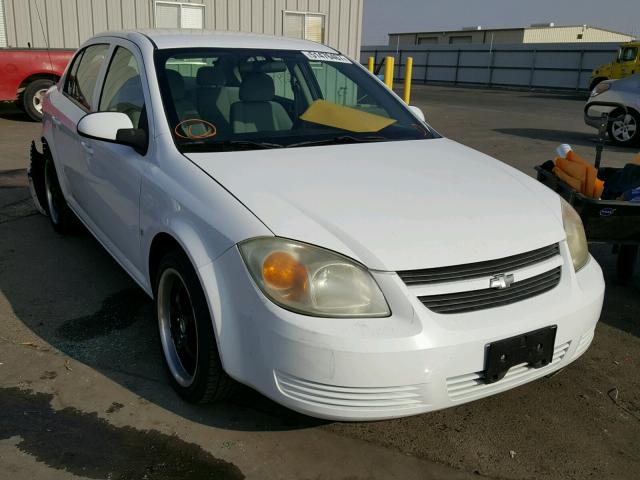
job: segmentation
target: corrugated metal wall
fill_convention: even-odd
[[[7,45],[6,30],[5,26],[4,5],[2,1],[3,0],[0,0],[0,48],[2,47],[6,47]]]
[[[8,46],[42,48],[48,46],[52,48],[75,48],[92,35],[103,31],[133,28],[154,28],[154,0],[0,0],[4,3]],[[279,35],[283,35],[282,22],[284,10],[326,14],[325,43],[357,59],[361,43],[363,0],[191,0],[191,3],[205,4],[204,23],[206,29],[241,31]]]
[[[437,45],[403,46],[398,50],[389,46],[364,46],[361,52],[360,60],[365,65],[369,56],[376,58],[376,66],[380,66],[386,56],[395,57],[395,80],[404,79],[406,58],[413,57],[413,81],[424,83],[447,83],[463,85],[508,86],[523,88],[543,88],[573,90],[586,90],[589,86],[591,72],[596,66],[612,61],[618,49],[618,43],[592,43],[582,44],[574,43],[494,45],[490,50],[488,45],[441,46]]]

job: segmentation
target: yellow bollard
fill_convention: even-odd
[[[368,60],[368,70],[372,73],[374,73],[374,57],[369,57]]]
[[[404,93],[403,98],[404,102],[408,105],[410,101],[412,76],[413,58],[409,56],[406,61],[405,73],[404,84]]]
[[[384,81],[388,88],[392,89],[393,87],[394,61],[394,57],[390,56],[386,57],[385,66]]]

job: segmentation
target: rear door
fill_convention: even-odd
[[[100,140],[83,138],[89,145],[90,152],[85,158],[86,164],[84,164],[86,193],[84,200],[91,223],[96,229],[112,252],[133,274],[138,275],[141,269],[139,234],[139,201],[142,172],[146,165],[147,151],[139,152],[130,147]],[[147,89],[142,86],[147,84],[141,53],[135,45],[125,40],[115,38],[104,78],[97,96],[97,111],[121,112],[129,116],[134,128],[144,129],[147,133],[147,138],[151,138],[148,119],[149,98]]]
[[[51,96],[53,130],[58,174],[61,178],[67,199],[81,217],[85,216],[87,190],[86,185],[86,157],[88,153],[88,143],[77,134],[77,124],[82,117],[88,113],[95,110],[95,101],[96,85],[105,65],[106,56],[110,46],[105,43],[89,45],[81,50],[74,58],[62,85],[62,95]]]

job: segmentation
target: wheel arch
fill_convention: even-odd
[[[205,246],[195,231],[182,223],[173,223],[170,229],[164,229],[153,233],[153,237],[149,244],[147,257],[148,279],[150,291],[154,296],[155,283],[158,267],[163,255],[172,250],[178,250],[183,252],[189,259],[199,278],[200,276],[199,267],[212,261]],[[203,286],[202,278],[200,279]]]
[[[18,95],[21,95],[29,84],[36,80],[45,79],[51,80],[55,83],[59,82],[60,76],[56,74],[51,72],[44,71],[42,72],[33,73],[22,80],[17,90]]]
[[[609,79],[608,77],[604,76],[600,76],[595,78],[591,81],[589,88],[589,91],[591,91],[600,83]]]
[[[220,300],[216,281],[212,278],[204,278],[200,267],[211,263],[211,259],[205,263],[197,261],[198,256],[205,252],[204,246],[188,236],[196,234],[186,226],[181,232],[180,229],[171,231],[167,230],[158,231],[151,240],[148,252],[148,272],[149,292],[152,298],[156,300],[155,284],[157,280],[158,268],[163,255],[173,250],[177,250],[183,252],[189,260],[204,291],[212,322],[216,344],[224,367],[225,361],[220,343],[221,329],[221,321]],[[188,243],[192,248],[186,247]]]

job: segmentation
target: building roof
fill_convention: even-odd
[[[94,37],[104,37],[108,36],[125,38],[134,41],[139,41],[141,35],[152,41],[158,49],[179,48],[204,48],[208,47],[227,48],[254,48],[280,50],[306,50],[330,52],[337,52],[334,49],[325,45],[307,40],[259,34],[193,29],[138,29],[134,30],[112,31],[99,33]]]
[[[556,25],[552,26],[548,25],[534,25],[530,26],[510,27],[486,28],[480,28],[479,30],[473,29],[444,29],[425,31],[397,32],[390,33],[387,35],[436,34],[440,34],[444,32],[449,33],[466,33],[476,31],[505,31],[522,30],[549,29],[576,28],[585,26],[585,25]],[[588,29],[593,29],[626,36],[633,37],[633,35],[626,33],[603,28],[595,26],[586,25]]]

